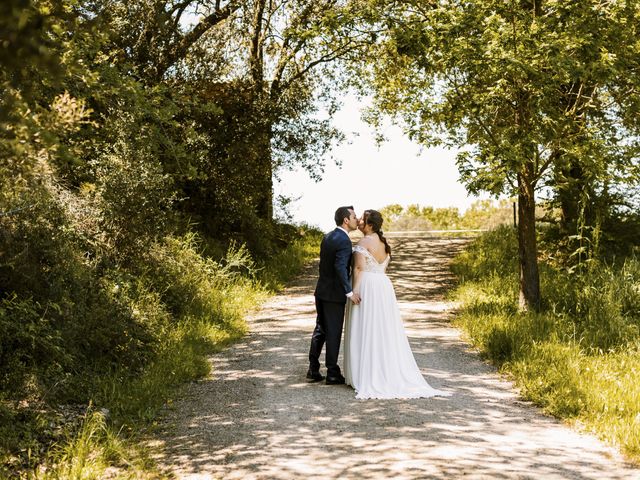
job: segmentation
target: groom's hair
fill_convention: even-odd
[[[354,210],[353,206],[342,206],[344,207],[339,207],[336,211],[334,217],[335,222],[337,226],[341,226],[344,218],[349,218],[350,216],[350,211],[348,210]]]

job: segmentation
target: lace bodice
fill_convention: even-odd
[[[382,263],[379,263],[369,251],[365,248],[361,246],[357,245],[353,247],[353,253],[359,253],[363,255],[365,259],[365,264],[364,271],[376,273],[385,273],[387,267],[390,259],[389,254]]]

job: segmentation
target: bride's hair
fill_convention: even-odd
[[[390,255],[391,253],[391,248],[389,244],[384,236],[381,228],[383,223],[383,218],[379,211],[373,210],[366,210],[363,214],[364,223],[367,225],[371,225],[373,232],[377,234],[380,239],[384,244],[386,253]]]

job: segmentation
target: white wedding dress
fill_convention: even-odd
[[[385,272],[390,260],[389,256],[380,264],[369,251],[360,246],[354,246],[354,253],[363,255],[365,260],[365,269],[360,274],[359,291],[362,301],[358,306],[348,302],[346,313],[344,363],[346,383],[355,388],[357,399],[368,399],[415,398],[439,396],[447,396],[451,394],[432,388],[424,379],[416,363],[409,344],[402,321],[393,286]]]

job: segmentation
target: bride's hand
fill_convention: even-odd
[[[360,304],[361,300],[359,293],[354,292],[354,293],[350,298],[352,302],[356,305]]]

